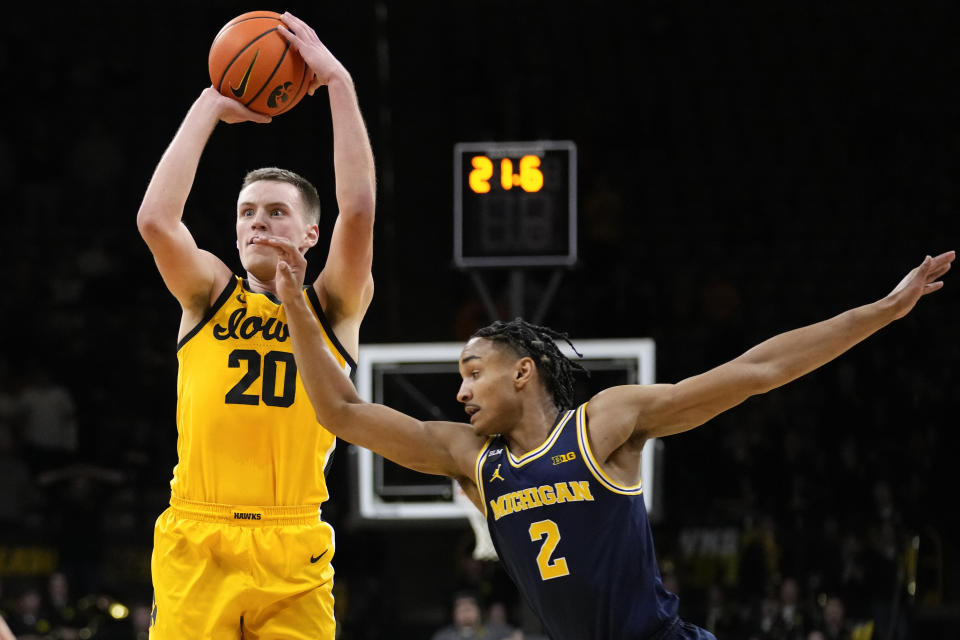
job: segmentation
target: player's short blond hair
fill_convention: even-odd
[[[317,190],[309,180],[290,170],[274,167],[265,167],[250,171],[245,176],[240,190],[258,181],[267,180],[284,182],[294,185],[300,193],[306,208],[305,212],[308,222],[318,225],[320,217],[320,200]]]

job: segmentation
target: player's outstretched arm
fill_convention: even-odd
[[[269,122],[270,118],[250,111],[238,102],[223,96],[211,87],[204,90],[191,107],[174,137],[154,171],[137,215],[138,229],[151,251],[167,287],[186,309],[213,287],[218,269],[229,271],[225,265],[210,254],[200,250],[182,220],[185,205],[193,184],[202,153],[217,123],[246,121]]]
[[[376,191],[374,158],[352,78],[348,71],[320,40],[311,27],[290,13],[282,15],[283,26],[278,29],[301,55],[315,75],[310,88],[310,93],[320,86],[327,86],[333,130],[334,164],[338,212],[325,265],[315,284],[333,325],[345,328],[338,335],[350,352],[355,353],[359,324],[373,296],[372,264],[373,252],[373,231]]]
[[[588,406],[588,416],[598,424],[609,425],[619,433],[605,434],[612,444],[622,443],[635,434],[645,438],[666,436],[694,428],[752,396],[764,393],[798,378],[834,359],[888,324],[910,312],[921,297],[940,289],[944,283],[938,279],[949,270],[955,257],[954,250],[933,257],[927,256],[919,266],[910,271],[888,295],[878,301],[849,310],[827,320],[780,334],[761,343],[737,358],[702,374],[688,378],[674,385],[626,386],[612,388],[598,394]]]
[[[473,463],[483,441],[467,424],[448,422],[423,422],[382,405],[366,402],[362,400],[327,348],[318,322],[304,299],[302,287],[306,261],[291,242],[283,238],[263,236],[253,240],[276,248],[280,255],[276,277],[278,295],[284,305],[298,372],[312,402],[319,422],[328,430],[341,439],[369,449],[403,466],[425,473],[472,479]]]

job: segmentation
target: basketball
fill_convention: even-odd
[[[304,97],[310,85],[310,70],[300,55],[277,30],[281,15],[271,11],[252,11],[238,16],[223,26],[214,39],[209,52],[208,66],[211,83],[220,93],[237,100],[253,111],[270,116],[275,116],[290,110]]]

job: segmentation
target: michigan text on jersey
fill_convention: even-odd
[[[505,515],[529,509],[567,502],[594,501],[588,480],[582,481],[558,482],[552,485],[541,485],[503,494],[490,502],[494,515],[494,519],[498,520]]]

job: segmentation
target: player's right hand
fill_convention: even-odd
[[[258,113],[251,110],[238,101],[232,98],[223,95],[212,86],[205,88],[202,94],[202,98],[210,101],[214,105],[219,118],[223,122],[230,124],[241,122],[269,123],[272,119],[270,116]]]

